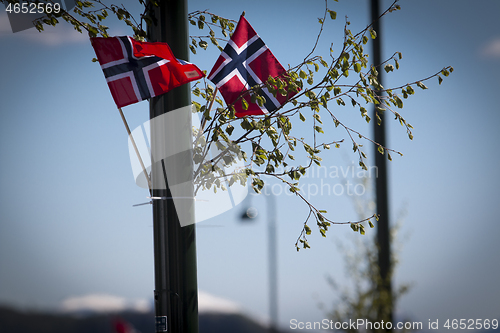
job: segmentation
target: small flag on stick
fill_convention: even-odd
[[[119,108],[153,97],[163,94],[177,87],[205,76],[203,72],[195,65],[182,60],[176,59],[167,43],[159,43],[139,42],[128,36],[103,38],[99,37],[91,38],[91,42],[107,81],[110,90],[117,107]]]
[[[242,97],[246,100],[248,107],[246,111],[238,100],[244,92],[256,85],[259,85],[267,81],[270,76],[274,78],[285,75],[286,71],[245,18],[241,16],[237,26],[230,40],[222,52],[211,71],[208,77],[219,89],[227,105],[233,105],[235,109],[237,117],[266,114],[277,109],[296,93],[290,93],[285,96],[279,93],[274,96],[265,87],[262,89],[265,102],[263,106],[251,102],[251,96],[248,94]]]
[[[140,42],[128,36],[104,38],[100,37],[91,38],[91,42],[106,79],[107,83],[121,116],[144,173],[147,179],[150,193],[152,195],[152,184],[121,108],[134,103],[163,94],[177,87],[205,76],[203,72],[196,66],[185,61],[176,59],[167,43],[154,42],[156,43]]]

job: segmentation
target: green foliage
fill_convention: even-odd
[[[218,109],[204,133],[208,136],[219,129],[228,132],[223,128],[234,122],[238,124],[241,131],[233,131],[239,135],[229,141],[240,149],[250,142],[253,149],[248,154],[246,175],[251,178],[252,187],[258,192],[263,188],[265,176],[278,179],[287,185],[290,191],[302,200],[309,209],[300,234],[295,245],[297,249],[310,247],[307,238],[312,232],[310,221],[315,221],[319,232],[324,238],[331,224],[348,224],[356,233],[365,234],[364,221],[371,225],[378,216],[374,215],[355,222],[343,222],[333,221],[306,199],[300,192],[299,183],[300,179],[312,165],[321,165],[322,159],[321,154],[333,144],[338,148],[345,141],[333,138],[339,134],[331,128],[329,123],[334,125],[334,129],[343,129],[353,145],[353,151],[358,154],[359,165],[366,170],[366,161],[367,156],[362,143],[358,139],[367,141],[377,146],[378,151],[392,161],[391,152],[402,156],[402,153],[381,145],[343,123],[334,113],[334,108],[352,106],[360,109],[361,116],[368,122],[372,121],[367,111],[367,105],[371,104],[375,106],[375,119],[381,124],[381,113],[392,113],[397,121],[406,129],[409,139],[413,138],[412,127],[396,109],[403,109],[403,100],[415,94],[415,85],[423,90],[427,88],[422,82],[439,75],[446,76],[453,71],[448,67],[427,78],[397,87],[388,89],[383,87],[378,80],[380,67],[388,74],[398,69],[403,55],[398,51],[381,64],[370,64],[364,45],[378,36],[370,25],[354,35],[348,28],[350,24],[347,20],[344,26],[344,41],[340,50],[331,49],[327,57],[315,54],[327,17],[336,20],[336,12],[325,6],[324,16],[319,19],[320,30],[313,48],[303,61],[288,70],[286,74],[276,78],[272,78],[242,94],[238,101],[244,109],[248,109],[248,101],[261,103],[262,96],[261,89],[266,88],[275,96],[288,96],[290,92],[298,92],[283,106],[269,115],[237,119],[230,112],[232,106]],[[307,124],[312,128],[308,138],[304,138],[304,133],[297,133],[292,129],[296,119]],[[301,145],[307,157],[306,162],[300,163],[292,153]],[[204,96],[205,110],[209,109],[211,95],[207,92]],[[398,10],[399,6],[393,3],[382,16],[394,10]],[[349,84],[343,81],[356,76],[354,83]],[[196,89],[214,89],[204,82],[205,87]],[[197,12],[196,17],[199,22],[201,14]],[[401,94],[394,93],[401,89]],[[283,170],[280,174],[275,170]]]
[[[328,318],[336,322],[346,322],[360,318],[373,323],[388,322],[389,314],[394,311],[398,302],[410,289],[411,285],[407,283],[393,286],[392,294],[388,295],[385,282],[380,276],[378,261],[378,250],[374,238],[351,238],[352,242],[348,244],[347,240],[340,240],[336,241],[339,251],[343,256],[345,267],[345,273],[348,278],[348,285],[340,287],[332,276],[328,276],[328,282],[338,296],[338,300],[334,303],[332,308],[326,308]],[[391,270],[386,280],[391,281],[398,262],[397,254],[401,251],[397,235],[399,229],[403,222],[404,211],[402,211],[396,222],[390,229],[391,245]],[[375,203],[366,197],[353,197],[356,209],[360,217],[370,214],[368,208]],[[366,332],[364,333],[386,332],[386,330],[380,329],[365,330],[365,326],[358,328],[350,326],[340,331],[351,333]],[[407,329],[397,330],[395,325],[391,331],[403,333],[412,331]],[[363,185],[369,187],[368,178],[363,178]],[[369,227],[374,227],[370,220]],[[356,228],[352,224],[350,228]],[[325,308],[324,304],[320,305]]]
[[[343,132],[352,145],[360,166],[366,170],[366,153],[362,143],[367,142],[378,146],[378,151],[392,160],[391,152],[402,156],[401,152],[383,146],[356,130],[347,126],[337,115],[337,108],[358,108],[361,116],[368,124],[372,120],[367,111],[369,105],[375,108],[374,118],[380,125],[382,113],[392,113],[397,121],[404,127],[409,138],[413,140],[412,127],[396,109],[403,109],[403,100],[416,93],[414,88],[427,89],[423,82],[437,77],[440,84],[453,70],[452,66],[444,68],[434,75],[398,87],[386,88],[379,83],[379,72],[382,68],[389,74],[400,68],[401,52],[396,52],[381,64],[371,64],[364,46],[378,36],[371,25],[354,34],[349,28],[350,23],[347,19],[343,26],[344,38],[339,49],[330,48],[329,55],[316,54],[325,24],[331,23],[336,24],[337,13],[328,7],[326,0],[323,17],[319,19],[319,31],[314,45],[303,61],[288,69],[285,74],[268,80],[242,93],[237,102],[247,109],[249,101],[261,105],[266,102],[261,90],[266,89],[275,96],[287,96],[289,101],[270,114],[236,119],[233,105],[225,105],[205,79],[195,83],[192,88],[194,108],[204,116],[203,127],[195,138],[194,160],[197,164],[195,175],[197,189],[226,190],[226,181],[230,187],[234,183],[245,184],[249,179],[255,192],[260,192],[264,185],[264,177],[276,178],[288,186],[289,191],[301,199],[309,210],[296,244],[297,250],[310,247],[306,238],[312,231],[308,223],[312,218],[322,236],[326,236],[329,227],[334,224],[350,225],[353,230],[364,235],[365,229],[361,223],[366,221],[371,224],[376,214],[355,222],[337,222],[313,205],[300,193],[299,180],[312,165],[321,165],[323,153],[333,145],[337,148],[347,141],[340,136]],[[154,20],[143,0],[139,0],[144,6],[144,11],[135,17],[122,5],[106,4],[101,0],[78,1],[73,11],[51,14],[33,23],[40,32],[45,25],[57,25],[60,18],[70,23],[79,32],[87,31],[90,36],[108,37],[107,27],[101,23],[112,16],[131,28],[135,39],[145,41],[147,28]],[[210,44],[222,50],[219,41],[226,41],[234,30],[236,21],[221,17],[207,11],[196,11],[187,15],[190,25],[202,34],[190,36],[189,48],[193,54],[199,49],[206,50]],[[233,175],[225,175],[223,169],[240,161],[244,161],[246,167]],[[311,128],[309,133],[297,132],[293,125],[299,120]],[[300,145],[303,149],[305,160],[294,157],[294,153]],[[382,15],[400,9],[396,0]],[[208,160],[209,152],[214,148],[218,149],[217,155]],[[152,6],[157,5],[154,0],[150,2]],[[0,0],[9,3],[15,0]]]
[[[196,11],[189,14],[188,19],[190,24],[197,27],[203,32],[207,31],[207,34],[202,35],[190,36],[191,42],[190,49],[193,54],[196,54],[196,48],[199,47],[206,50],[209,44],[208,41],[222,52],[223,48],[219,45],[219,41],[223,41],[226,42],[234,30],[236,21],[227,19],[206,11]],[[216,37],[216,30],[219,30],[223,37]],[[206,16],[210,16],[210,20],[207,20]]]
[[[329,283],[339,296],[339,300],[334,305],[332,309],[328,311],[328,317],[335,322],[349,322],[349,319],[361,318],[372,323],[384,321],[388,322],[389,314],[395,307],[397,303],[410,289],[410,284],[402,284],[397,286],[390,297],[382,286],[384,283],[380,277],[378,265],[377,249],[373,241],[362,242],[358,239],[352,248],[341,248],[340,252],[344,254],[345,263],[351,286],[349,287],[340,288],[335,282],[333,278],[329,277]],[[364,330],[364,326],[359,330],[350,327],[341,331],[349,333],[368,332],[373,333],[386,331],[381,329]],[[412,332],[408,329],[398,330],[394,327],[393,332]],[[389,279],[393,276],[391,272]]]

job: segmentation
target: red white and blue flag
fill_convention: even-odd
[[[104,74],[115,103],[119,108],[153,97],[160,95],[184,84],[204,77],[204,73],[195,65],[175,58],[168,44],[159,42],[153,43],[136,41],[129,36],[104,38],[100,37],[91,38],[91,42]]]
[[[289,98],[295,94],[284,96],[278,93],[275,98],[264,86],[263,90],[263,96],[266,100],[263,106],[260,106],[256,103],[251,103],[251,96],[247,93],[244,97],[248,104],[248,110],[243,109],[242,103],[238,100],[243,93],[255,85],[259,85],[268,80],[269,76],[275,78],[286,73],[286,71],[245,18],[241,16],[237,26],[230,40],[222,52],[210,73],[208,77],[219,89],[227,105],[233,105],[235,109],[237,117],[266,114],[278,108]]]

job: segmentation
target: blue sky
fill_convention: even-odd
[[[0,14],[0,66],[0,304],[39,309],[60,309],[66,299],[93,294],[112,295],[133,303],[151,299],[154,287],[151,207],[131,207],[146,200],[147,191],[135,185],[129,161],[126,133],[98,65],[89,60],[95,56],[87,38],[62,25],[41,34],[33,30],[12,34],[3,8]],[[385,87],[402,85],[428,76],[451,64],[456,71],[439,86],[436,79],[426,84],[429,88],[404,101],[403,115],[414,127],[414,141],[409,141],[403,128],[395,122],[388,122],[389,146],[405,154],[390,163],[390,205],[393,222],[400,211],[406,211],[399,238],[402,248],[394,283],[413,283],[413,289],[398,303],[398,315],[427,323],[429,319],[478,318],[499,319],[500,288],[495,287],[500,275],[496,257],[500,249],[496,236],[500,231],[498,196],[499,184],[497,146],[499,142],[497,93],[500,70],[500,30],[497,24],[500,3],[492,0],[414,1],[400,0],[402,9],[385,17],[382,24],[383,57],[402,51],[401,70],[384,77]],[[265,321],[267,313],[266,197],[251,197],[260,214],[252,224],[238,221],[243,206],[197,225],[198,283],[201,291],[240,305],[241,310]],[[278,226],[280,326],[288,328],[290,320],[319,321],[326,316],[319,303],[330,309],[337,296],[328,285],[326,276],[332,276],[340,285],[350,285],[338,243],[351,244],[356,235],[347,227],[333,227],[325,240],[315,234],[310,237],[311,249],[297,253],[294,245],[308,210],[299,200],[283,194],[277,196]],[[282,64],[294,65],[309,53],[319,28],[316,18],[322,15],[324,1],[219,1],[189,1],[190,10],[204,9],[236,20],[244,9],[246,17]],[[329,2],[329,7],[338,12],[337,20],[328,23],[318,52],[326,55],[331,43],[342,45],[343,18],[348,15],[353,32],[369,23],[368,0]],[[332,220],[357,220],[352,195],[313,195],[315,189],[326,183],[341,189],[341,177],[311,177],[304,179],[312,201],[330,212]],[[326,156],[324,164],[329,169],[347,170],[358,162],[348,144]],[[346,107],[334,111],[346,124],[370,136],[372,132],[356,110]],[[141,124],[149,117],[147,101],[123,109],[132,129]],[[201,68],[209,71],[220,53],[214,49],[190,57]],[[111,35],[131,34],[126,28],[112,22]],[[331,132],[335,138],[348,140],[346,132]],[[366,238],[376,235],[374,230],[368,230]]]

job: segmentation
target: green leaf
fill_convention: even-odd
[[[305,230],[307,235],[310,235],[311,233],[311,228],[306,224],[305,226],[304,224],[304,228]]]
[[[274,172],[275,170],[273,165],[272,164],[268,164],[266,168],[266,173],[270,174]]]
[[[386,71],[386,73],[392,72],[394,70],[394,66],[391,64],[387,64],[384,66],[384,70]]]
[[[98,30],[94,27],[90,26],[88,27],[89,35],[92,37],[96,37],[98,33]]]
[[[305,93],[305,94],[310,100],[314,100],[316,98],[316,94],[315,92],[311,90],[307,90]]]
[[[377,151],[383,155],[384,153],[384,148],[382,146],[378,146],[377,150],[379,150]]]
[[[207,42],[202,40],[202,41],[199,42],[199,46],[206,50],[208,46],[208,43]]]
[[[402,92],[403,96],[405,99],[408,98],[408,94],[406,90],[404,89],[402,89]]]
[[[301,121],[305,122],[306,118],[304,117],[302,113],[299,112],[299,117]]]
[[[335,11],[329,10],[328,9],[331,19],[334,20],[336,19],[337,13]]]
[[[241,99],[242,107],[244,110],[248,110],[249,105],[247,101],[243,98]]]
[[[358,62],[354,64],[354,69],[356,73],[359,73],[361,70],[361,64]]]
[[[231,135],[234,129],[234,128],[233,126],[229,124],[226,128],[226,132],[230,135]]]
[[[262,107],[265,103],[265,101],[266,101],[264,97],[260,96],[257,96],[257,104]]]
[[[307,75],[305,71],[301,70],[300,70],[299,74],[300,78],[305,79],[306,79]]]
[[[422,82],[418,81],[417,84],[418,88],[419,86],[420,88],[426,90],[424,89],[428,89],[427,86],[425,86]]]
[[[324,222],[325,221],[323,215],[322,217],[321,213],[317,213],[317,217],[320,222]]]
[[[333,70],[329,71],[329,74],[332,79],[333,80],[337,79],[339,75],[337,69],[334,68]]]
[[[370,228],[374,228],[374,226],[372,222],[371,221],[371,220],[368,221]]]
[[[401,99],[397,96],[395,96],[394,99],[398,108],[403,108],[403,103]]]
[[[251,96],[251,103],[256,103],[257,101],[257,95],[253,94]]]
[[[196,102],[197,101],[192,101],[192,103],[195,107],[197,111],[200,111],[201,107],[200,103]]]
[[[370,34],[372,39],[375,39],[377,36],[377,34],[375,30],[371,29],[370,30]]]
[[[443,80],[441,76],[438,75],[438,80],[439,84],[441,84]]]

